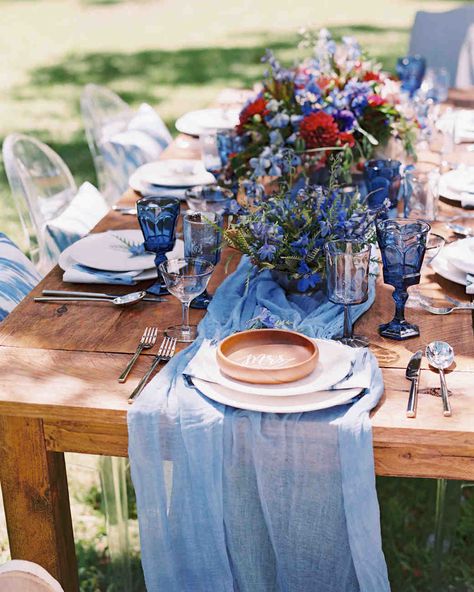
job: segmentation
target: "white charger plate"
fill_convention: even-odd
[[[315,370],[307,376],[294,382],[281,384],[253,384],[233,379],[224,374],[217,365],[215,348],[204,349],[197,353],[195,357],[189,364],[185,372],[191,376],[193,380],[198,379],[214,383],[236,392],[260,397],[265,396],[280,397],[297,396],[329,389],[342,380],[348,375],[356,355],[356,351],[335,341],[322,339],[314,339],[319,351],[319,358]],[[366,384],[352,384],[352,386],[362,387]]]
[[[184,114],[176,121],[175,126],[178,131],[189,135],[198,136],[202,134],[207,133],[213,130],[222,130],[234,128],[239,122],[240,109],[234,109],[214,108],[212,109],[205,109],[193,111]]]
[[[284,397],[278,396],[267,396],[263,397],[259,395],[240,392],[215,383],[211,383],[194,377],[193,382],[196,388],[206,396],[220,403],[241,409],[263,412],[278,413],[292,413],[314,411],[332,407],[346,403],[361,393],[361,389],[356,388],[352,389],[325,391],[320,391],[298,395]]]
[[[152,186],[182,188],[215,183],[215,179],[214,175],[206,170],[202,161],[195,159],[164,159],[157,161],[148,163],[138,168],[129,179],[129,183],[131,187],[138,186],[142,187],[147,185]]]
[[[143,242],[143,236],[140,230],[130,230],[117,230],[91,234],[74,243],[63,252],[59,261],[60,265],[64,270],[66,266],[70,267],[70,261],[99,270],[120,272],[150,270],[155,272],[155,253],[149,253],[139,256],[131,256],[125,246],[115,236],[120,236],[129,241],[138,242]],[[180,257],[184,250],[182,240],[176,240],[174,248],[167,257],[174,258]],[[156,274],[149,277],[156,277]]]
[[[457,243],[452,243],[442,248],[435,258],[431,262],[430,264],[433,270],[442,277],[459,284],[466,286],[467,284],[466,277],[467,273],[459,269],[451,262],[450,258],[452,246]]]

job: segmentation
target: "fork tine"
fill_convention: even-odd
[[[158,328],[154,327],[151,333],[151,335],[149,341],[151,346],[153,346],[156,342],[157,337],[158,333]]]

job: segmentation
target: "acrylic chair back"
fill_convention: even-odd
[[[425,57],[429,68],[439,68],[443,67],[448,70],[450,78],[450,86],[455,86],[458,64],[462,45],[470,25],[474,23],[474,5],[467,4],[446,12],[432,12],[420,11],[416,13],[414,24],[411,33],[409,51],[410,55],[421,55]]]
[[[43,568],[37,564],[28,561],[18,560],[13,560],[0,567],[0,590],[3,592],[64,592],[59,583]]]
[[[3,156],[7,176],[20,220],[27,239],[29,256],[41,272],[45,273],[56,263],[57,253],[52,253],[47,245],[45,235],[46,224],[51,220],[57,217],[69,204],[77,192],[77,187],[73,177],[68,167],[59,155],[47,145],[34,138],[21,134],[10,134],[5,140],[3,146]]]
[[[86,84],[81,97],[81,110],[86,136],[96,171],[100,191],[105,195],[108,200],[114,201],[114,197],[111,193],[115,185],[110,172],[107,168],[107,164],[100,149],[101,140],[105,137],[113,135],[124,130],[133,115],[133,111],[126,102],[121,99],[117,94],[105,87],[94,84]]]

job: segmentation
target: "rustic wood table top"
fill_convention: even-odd
[[[90,290],[90,285],[62,283],[62,270],[56,266],[7,318],[0,326],[0,449],[3,453],[0,468],[12,557],[37,561],[60,579],[66,590],[78,590],[63,453],[67,451],[119,456],[127,456],[127,398],[145,371],[158,346],[144,352],[126,383],[118,384],[117,378],[136,347],[145,326],[157,326],[161,331],[180,320],[181,304],[173,297],[160,304],[141,302],[134,306],[122,308],[100,303],[40,304],[32,300],[44,289]],[[357,331],[368,336],[383,372],[386,391],[372,418],[376,474],[415,477],[474,479],[474,314],[470,311],[461,311],[445,316],[436,316],[418,308],[407,306],[406,317],[420,325],[421,337],[399,342],[380,337],[377,330],[379,323],[393,318],[392,287],[385,286],[379,276],[375,303],[356,325]],[[452,395],[453,417],[443,417],[441,400],[428,392],[439,385],[439,376],[423,361],[417,418],[407,420],[405,413],[410,383],[405,377],[405,369],[411,355],[435,338],[448,341],[455,349],[456,367],[446,376]],[[447,295],[468,301],[463,288],[437,275],[425,265],[420,290],[433,297]],[[197,139],[180,135],[162,157],[195,157],[199,155]],[[95,228],[94,233],[112,229],[138,228],[137,219],[111,211]],[[226,250],[210,282],[211,293],[217,288],[226,276]],[[474,154],[459,145],[452,158],[474,165]],[[440,203],[441,215],[467,215],[467,211],[448,203]],[[433,230],[451,240],[455,239],[443,222],[434,222]],[[139,197],[131,190],[119,201],[121,205],[132,204]],[[124,287],[107,286],[106,291],[119,294],[127,291]],[[204,313],[191,309],[191,322],[198,322]],[[235,269],[239,257],[233,257],[227,273]],[[463,221],[474,229],[474,218]],[[468,104],[466,95],[461,95],[463,105]]]

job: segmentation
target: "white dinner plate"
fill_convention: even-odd
[[[467,274],[456,267],[450,260],[450,248],[457,243],[452,243],[442,248],[435,258],[431,262],[430,264],[433,270],[442,277],[454,282],[465,286],[467,285],[466,276]]]
[[[131,242],[143,242],[143,236],[140,230],[115,230],[102,233],[95,233],[87,236],[71,245],[62,254],[63,259],[61,267],[66,264],[68,256],[76,263],[100,270],[120,272],[147,270],[155,270],[155,253],[148,253],[138,256],[132,256],[126,247],[116,236],[120,236]],[[183,244],[181,240],[177,240],[174,248],[169,255],[178,258],[183,251]]]
[[[233,109],[216,108],[212,109],[207,109],[192,111],[181,116],[175,123],[176,128],[179,132],[195,136],[214,130],[222,130],[234,128],[239,122],[240,109]]]
[[[207,382],[217,383],[226,388],[237,392],[260,397],[264,396],[281,397],[301,395],[317,391],[329,389],[346,377],[349,373],[357,352],[353,349],[331,340],[315,339],[319,352],[319,358],[315,370],[307,376],[299,380],[282,384],[253,384],[233,379],[221,372],[216,360],[216,347],[209,347],[204,342],[198,352],[188,365],[185,371],[193,379],[198,378]],[[351,386],[363,387],[371,380],[364,375],[364,383]]]
[[[211,383],[194,377],[193,382],[196,388],[206,396],[220,403],[237,408],[255,411],[275,413],[293,413],[319,410],[346,403],[361,393],[361,389],[348,389],[333,391],[320,391],[298,395],[284,397],[278,396],[263,396],[236,391],[215,383]]]
[[[195,159],[165,159],[160,161],[151,162],[141,166],[130,176],[129,183],[132,188],[137,190],[142,191],[143,187],[150,186],[178,188],[185,188],[200,185],[208,185],[216,182],[214,175],[206,170],[202,161]]]

